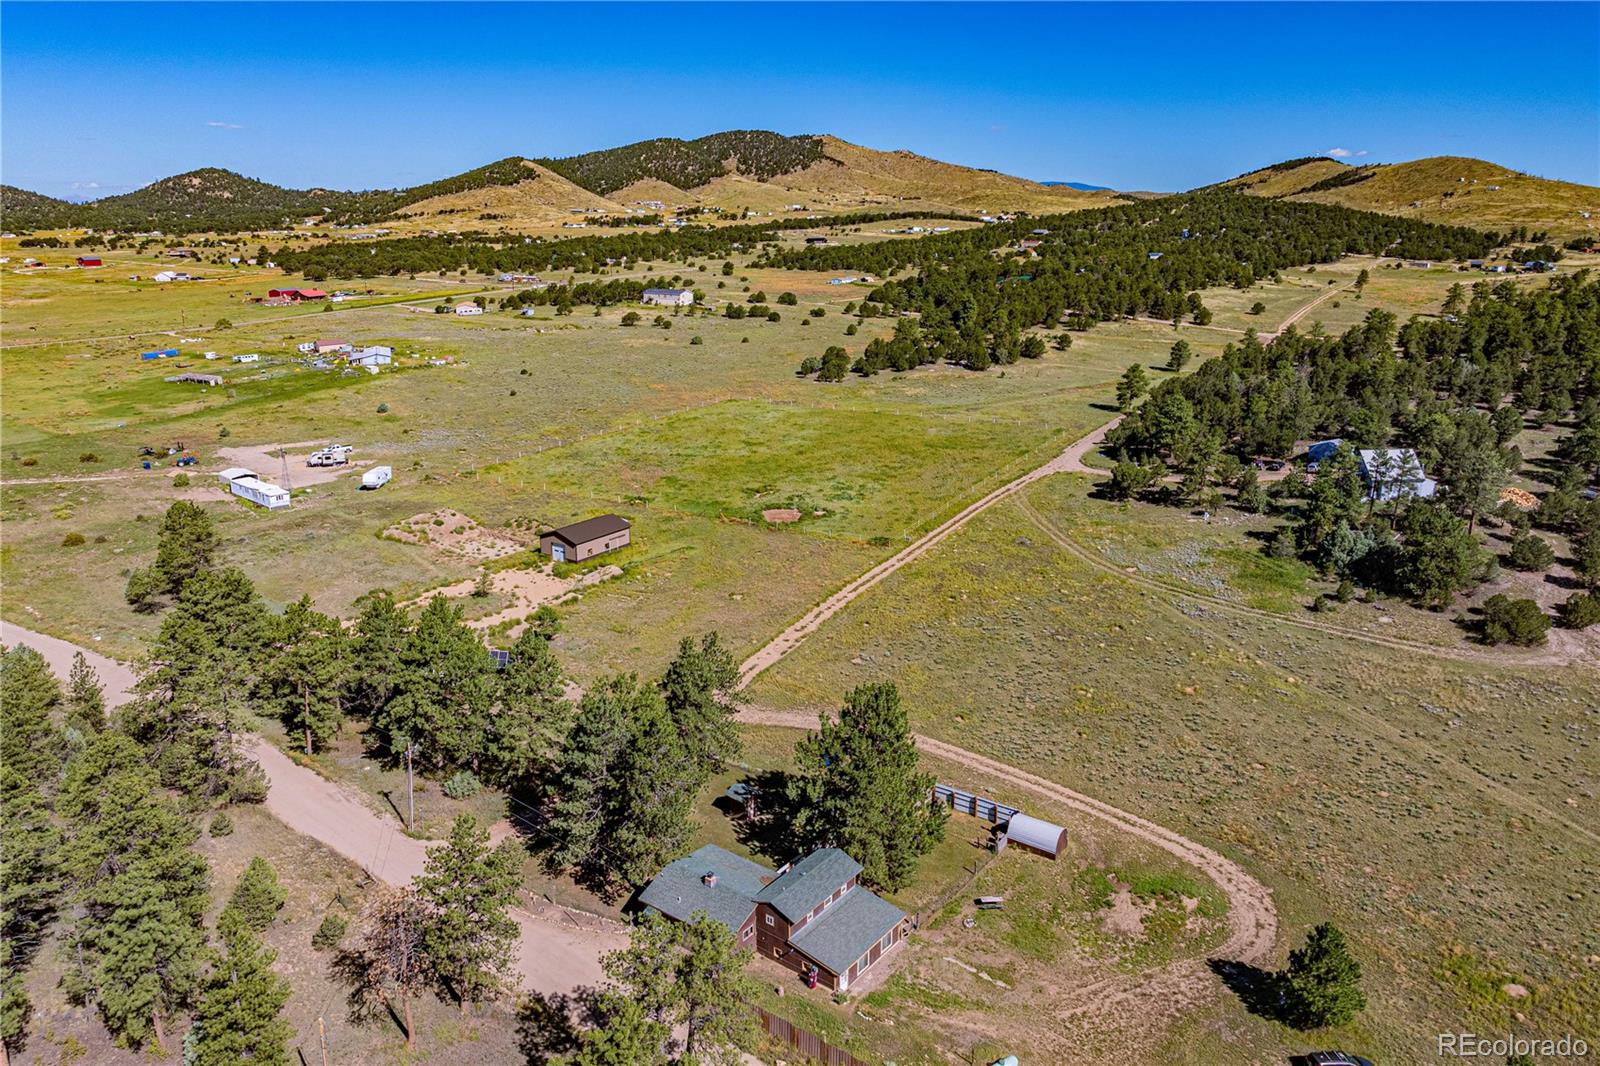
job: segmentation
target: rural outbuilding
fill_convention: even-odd
[[[541,536],[540,551],[556,561],[577,562],[630,544],[630,523],[616,514],[606,514],[556,529]]]
[[[219,480],[228,487],[233,494],[271,510],[290,506],[292,496],[288,490],[261,480],[254,471],[241,467],[225,469],[217,474]]]
[[[679,306],[689,306],[693,304],[695,298],[691,289],[662,289],[650,288],[643,291],[641,302],[648,305]]]
[[[1006,826],[1004,837],[1006,843],[1021,846],[1055,860],[1066,847],[1067,841],[1066,830],[1062,827],[1019,812],[1011,816]]]

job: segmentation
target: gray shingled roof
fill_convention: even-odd
[[[703,911],[736,934],[754,909],[754,899],[762,890],[772,871],[764,866],[709,843],[687,857],[668,864],[639,895],[641,903],[679,921],[689,921],[695,912]],[[702,879],[707,872],[716,874],[716,885],[706,885]]]
[[[628,521],[612,513],[595,517],[556,529],[543,535],[558,538],[573,546],[626,530],[630,528]]]
[[[823,848],[798,860],[783,874],[766,887],[756,899],[770,905],[791,922],[805,916],[843,884],[861,871],[862,866],[838,848]]]
[[[834,973],[841,975],[905,917],[904,912],[866,889],[858,886],[851,890],[819,916],[789,938],[793,946]]]

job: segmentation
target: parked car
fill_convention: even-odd
[[[1309,1066],[1374,1066],[1369,1059],[1342,1051],[1318,1051],[1308,1054],[1305,1060]]]

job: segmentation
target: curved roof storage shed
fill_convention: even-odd
[[[1007,843],[1021,846],[1053,859],[1057,859],[1067,844],[1067,834],[1063,827],[1020,813],[1012,814],[1006,826],[1005,837]]]

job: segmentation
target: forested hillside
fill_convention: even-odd
[[[772,265],[802,269],[855,269],[886,276],[913,267],[914,275],[884,283],[871,297],[892,311],[917,311],[919,327],[915,341],[878,342],[855,366],[864,374],[947,361],[982,370],[1043,349],[1024,350],[1019,331],[1031,326],[1055,327],[1063,321],[1083,329],[1098,321],[1143,314],[1171,320],[1208,318],[1197,291],[1217,284],[1245,288],[1286,268],[1332,261],[1351,253],[1458,259],[1483,255],[1499,241],[1496,235],[1320,205],[1289,203],[1211,191],[940,234],[922,240],[787,250],[768,257]],[[1038,240],[1037,248],[1022,250],[1022,240]]]
[[[814,136],[787,136],[760,130],[729,131],[687,141],[674,138],[660,138],[561,159],[546,159],[539,162],[583,188],[605,196],[643,179],[663,181],[680,189],[696,188],[730,172],[764,180],[808,167],[823,158],[822,140]]]
[[[67,225],[76,204],[10,185],[0,185],[0,224],[9,230],[30,230]]]

